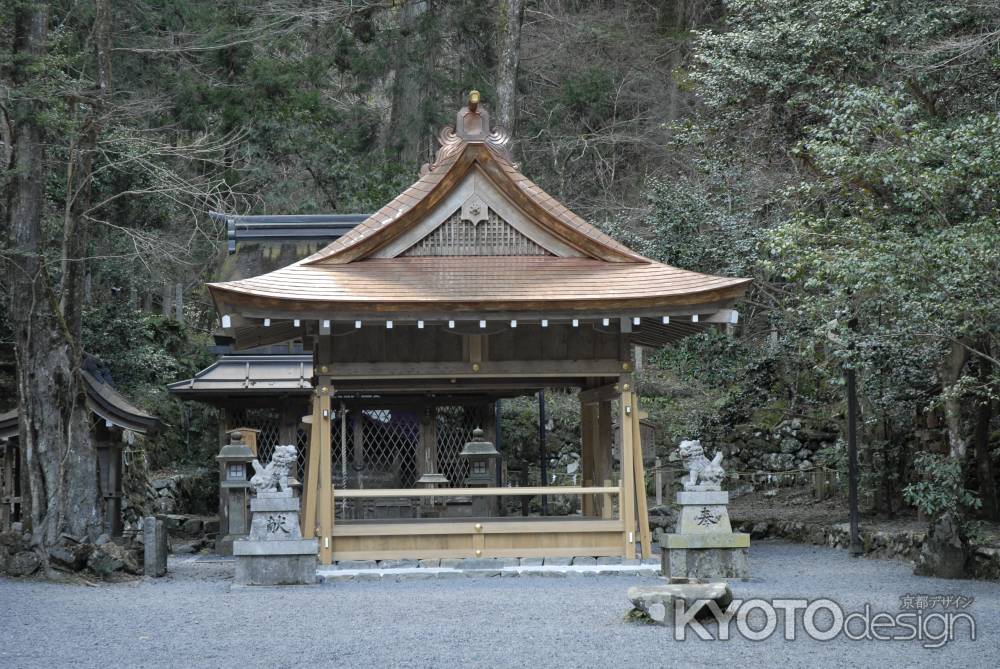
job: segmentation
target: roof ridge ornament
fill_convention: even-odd
[[[489,113],[480,106],[481,96],[477,89],[469,92],[468,103],[457,112],[455,126],[444,126],[438,133],[438,141],[440,146],[433,163],[423,165],[420,172],[421,176],[433,171],[444,162],[461,153],[468,143],[483,143],[492,154],[519,170],[519,166],[514,163],[510,148],[511,137],[509,132],[499,126],[491,131]]]

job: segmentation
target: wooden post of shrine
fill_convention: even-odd
[[[595,476],[598,445],[598,403],[581,401],[581,455],[582,485],[587,486],[597,485],[602,480]],[[584,516],[598,516],[598,503],[594,495],[584,495],[582,502],[582,512]]]
[[[633,411],[631,386],[628,382],[629,376],[621,376],[619,403],[619,416],[621,439],[621,489],[620,514],[624,527],[623,550],[623,557],[627,559],[635,559],[636,523],[634,463],[634,441],[632,416]]]
[[[317,538],[319,545],[319,560],[321,564],[331,564],[333,551],[332,534],[334,521],[333,514],[332,447],[330,414],[333,389],[328,375],[321,375],[314,390],[309,449],[306,472],[306,481],[303,494],[302,532],[304,538]]]

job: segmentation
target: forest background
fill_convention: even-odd
[[[0,249],[0,411],[20,406],[30,438],[55,461],[77,453],[82,459],[57,471],[40,464],[37,477],[52,491],[90,466],[78,371],[85,351],[99,359],[121,391],[168,424],[148,450],[155,466],[210,463],[217,447],[213,410],[171,399],[163,386],[205,367],[216,316],[203,288],[225,258],[224,229],[206,213],[371,213],[409,184],[436,149],[435,134],[474,87],[515,138],[514,151],[523,171],[579,214],[656,260],[694,270],[756,279],[735,332],[709,333],[647,356],[641,389],[664,452],[681,437],[699,436],[712,446],[744,445],[784,424],[844,428],[844,369],[857,370],[861,403],[862,483],[866,508],[873,512],[1000,518],[996,481],[1000,442],[997,425],[1000,360],[1000,9],[995,2],[916,0],[438,0],[404,1],[237,0],[5,1],[0,10],[0,212],[5,228]],[[73,502],[48,496],[32,511],[51,538],[66,528],[93,534],[95,523],[67,517]],[[537,436],[527,401],[510,403],[506,417],[527,449]],[[571,443],[578,428],[568,403],[554,397],[554,432]],[[837,439],[816,465],[844,467],[843,439]],[[178,282],[185,296],[181,321],[167,304]]]

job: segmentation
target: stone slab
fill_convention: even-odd
[[[252,512],[299,512],[299,499],[291,497],[275,498],[258,498],[251,498],[250,506]]]
[[[679,491],[676,495],[677,504],[682,506],[693,505],[727,505],[729,502],[729,493],[726,491]]]
[[[732,593],[730,587],[724,581],[714,583],[697,583],[632,586],[627,593],[627,597],[635,612],[660,625],[673,627],[679,601],[686,610],[693,606],[699,607],[699,613],[694,614],[696,618],[712,615],[707,602],[714,601],[720,611],[724,611],[732,601]]]
[[[253,541],[244,539],[233,542],[233,554],[237,556],[284,556],[309,555],[316,556],[318,549],[318,543],[316,539],[283,540]]]
[[[664,534],[662,540],[662,548],[698,549],[705,548],[747,548],[750,544],[750,535],[745,533],[732,533],[728,534]]]

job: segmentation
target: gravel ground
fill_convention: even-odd
[[[873,611],[899,612],[900,597],[909,594],[962,595],[976,598],[967,611],[977,619],[977,641],[970,641],[964,627],[956,640],[937,650],[925,649],[916,641],[852,641],[841,636],[825,643],[805,638],[799,622],[795,641],[784,641],[780,632],[760,643],[737,638],[726,641],[675,640],[666,628],[625,622],[627,587],[656,583],[653,579],[632,577],[463,579],[337,583],[305,588],[230,589],[232,563],[173,562],[169,577],[93,587],[0,579],[0,668],[138,666],[228,667],[235,666],[289,667],[305,664],[345,667],[648,667],[718,665],[805,667],[996,666],[1000,645],[1000,584],[971,581],[947,581],[914,577],[905,563],[849,557],[845,551],[761,540],[751,547],[753,581],[733,584],[736,598],[832,598],[850,612],[871,604]]]

